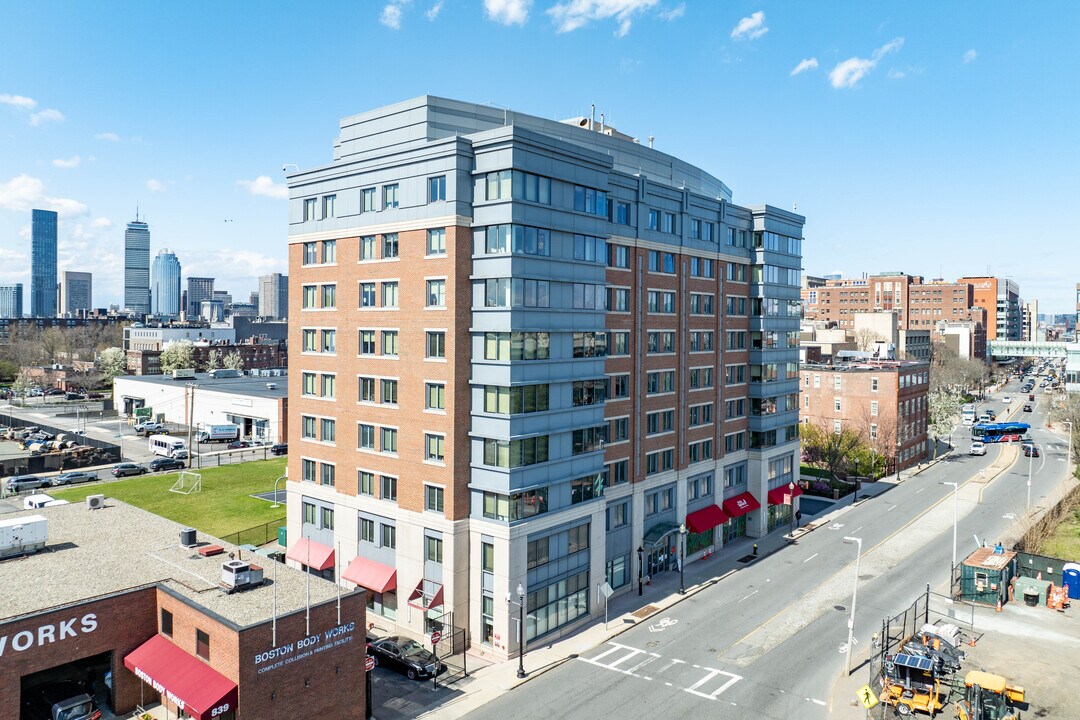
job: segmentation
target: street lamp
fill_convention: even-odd
[[[642,596],[643,592],[643,556],[644,550],[642,546],[637,549],[638,561],[639,596]]]
[[[1035,448],[1034,444],[1026,446],[1029,459],[1029,464],[1027,484],[1027,492],[1026,509],[1030,511],[1030,502],[1032,479],[1032,473],[1033,461],[1035,454]]]
[[[901,429],[898,426],[897,430],[896,451],[896,482],[900,483],[900,472],[901,454],[902,442],[900,436]]]
[[[1067,472],[1071,472],[1073,441],[1073,423],[1070,421],[1063,421],[1063,424],[1067,425],[1069,430],[1068,443],[1068,451]]]
[[[788,497],[790,505],[791,521],[791,529],[790,533],[794,538],[795,520],[794,499],[795,485],[794,481],[790,481],[788,487],[789,491],[789,495]]]
[[[862,539],[854,537],[843,537],[846,544],[857,543],[857,556],[855,566],[855,573],[851,611],[848,623],[848,632],[846,666],[846,674],[850,676],[851,668],[851,658],[853,654],[853,631],[855,618],[860,561],[861,557]]]
[[[524,668],[524,657],[526,649],[525,628],[525,589],[520,582],[516,589],[516,593],[518,600],[516,603],[512,600],[509,591],[507,594],[507,600],[509,604],[517,604],[519,608],[519,666],[517,672],[517,678],[522,679],[526,678],[526,674]]]
[[[680,544],[679,571],[680,569],[680,589],[679,591],[681,595],[685,595],[684,566],[685,560],[686,538],[688,530],[685,524],[680,524],[679,528]]]
[[[950,578],[950,592],[953,586],[957,561],[957,526],[958,504],[958,482],[943,482],[939,484],[953,487],[954,500],[953,529],[952,560]]]

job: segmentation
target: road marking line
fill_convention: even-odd
[[[748,599],[758,592],[758,590],[755,590],[749,594],[738,601],[736,602],[741,602],[747,599]]]
[[[822,701],[818,699],[811,698],[807,698],[809,701],[821,706],[826,706],[826,702]]]
[[[893,505],[889,507],[886,512],[890,512],[898,507],[897,505]]]
[[[917,490],[915,494],[918,494],[922,492],[927,488],[924,487]]]
[[[728,672],[706,667],[700,667],[696,665],[693,667],[708,671],[707,675],[689,688],[683,690],[692,694],[712,700],[716,700],[718,696],[743,677]],[[705,693],[697,690],[707,682],[720,675],[724,675],[729,678],[720,688],[711,693]]]
[[[670,682],[665,682],[665,685],[669,687],[673,687],[673,684]]]
[[[652,655],[641,662],[631,667],[624,671],[628,674],[633,674],[642,667],[651,662],[662,656],[651,652],[647,655]]]
[[[817,557],[818,553],[814,553],[813,555],[807,558],[803,561],[801,562],[804,564]]]
[[[608,643],[614,646],[609,650],[593,658],[580,658],[586,661],[595,664],[603,664],[598,661],[604,657],[621,649],[626,649],[633,650],[627,646],[616,643]]]
[[[860,527],[855,529],[853,532],[854,533],[858,532],[859,530],[863,529],[864,526],[860,526]]]

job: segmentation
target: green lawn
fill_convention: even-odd
[[[272,502],[250,497],[255,493],[272,491],[275,479],[285,474],[286,458],[280,458],[202,469],[202,491],[188,495],[169,492],[178,477],[176,473],[136,477],[109,483],[78,486],[49,492],[56,498],[80,503],[87,495],[102,493],[214,536],[219,537],[285,518],[285,507],[272,508]],[[284,480],[279,487],[284,490]]]
[[[1056,529],[1054,535],[1039,549],[1041,554],[1051,557],[1074,561],[1080,561],[1080,508],[1076,508],[1063,519],[1061,523]]]

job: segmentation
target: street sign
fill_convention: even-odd
[[[153,408],[150,406],[135,408],[133,412],[135,418],[147,419],[151,417]]]
[[[610,598],[614,591],[610,584],[608,582],[604,582],[600,587],[600,591],[603,595],[605,599]]]
[[[365,670],[368,672],[372,671],[375,667],[375,661],[374,657],[370,655],[365,658]]]
[[[856,693],[859,700],[865,709],[869,710],[880,702],[872,690],[869,685],[864,685]]]
[[[433,646],[438,644],[441,639],[441,633],[438,630],[432,631],[430,638]]]

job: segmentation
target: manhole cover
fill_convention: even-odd
[[[648,605],[632,613],[632,617],[633,616],[639,619],[643,619],[658,611],[660,609],[657,607],[652,605]]]
[[[846,607],[841,605],[836,605],[835,604],[834,609],[838,611],[844,612],[846,611]]]
[[[743,563],[748,563],[753,561],[757,559],[757,555],[750,554],[749,555],[745,555],[739,558],[738,562]]]
[[[646,644],[647,647],[655,647],[659,645],[659,641],[651,641],[647,643]]]

